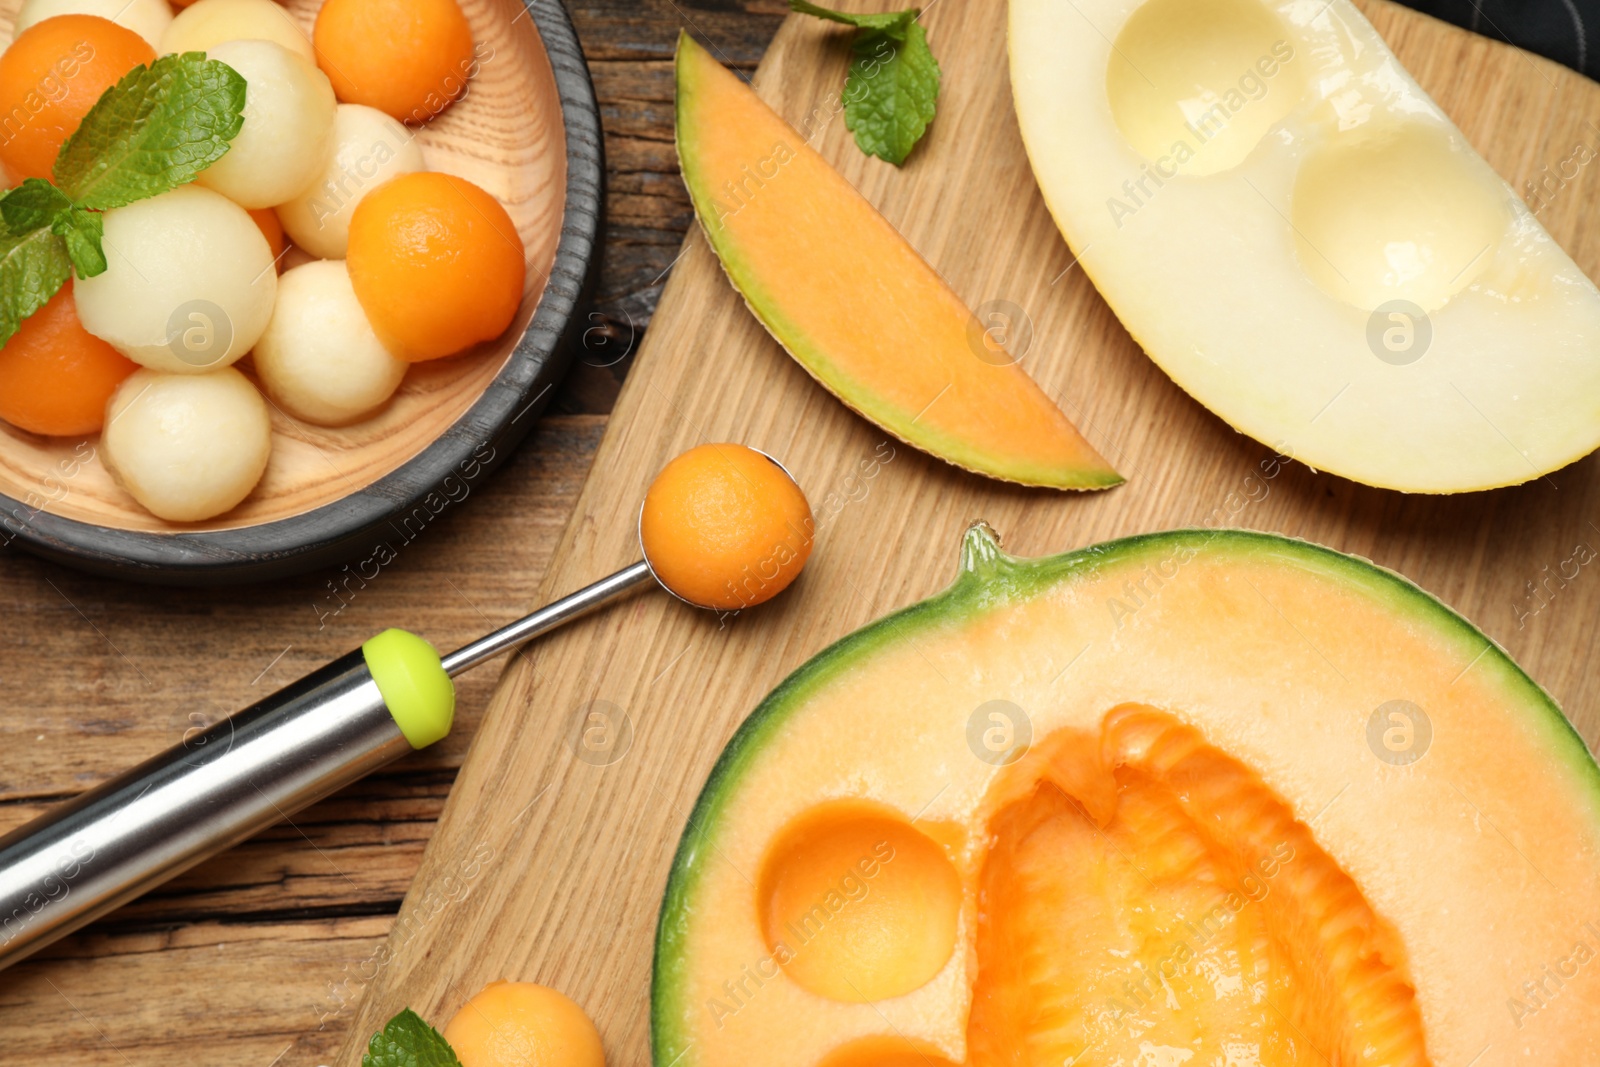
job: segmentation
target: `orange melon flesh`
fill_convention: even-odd
[[[723,752],[688,823],[662,904],[651,998],[655,1063],[680,1067],[885,1067],[918,1058],[968,1067],[1425,1067],[1600,1063],[1600,770],[1556,706],[1498,647],[1446,607],[1389,571],[1300,541],[1239,531],[1182,531],[1134,538],[1042,560],[1011,559],[981,526],[967,536],[959,578],[949,590],[847,637],[799,669],[760,705]],[[811,948],[810,933],[780,947],[763,915],[763,888],[795,827],[854,804],[894,826],[851,840],[835,859],[813,850],[807,886],[784,910],[859,941],[927,946],[905,877],[943,878],[944,866],[920,857],[897,878],[850,864],[868,842],[920,833],[942,851],[962,893],[953,942],[940,970],[916,988],[862,1004],[793,966]],[[1393,731],[1396,700],[1428,716],[1410,759]],[[816,939],[843,982],[866,964]]]
[[[1075,1064],[1090,1055],[1105,1063],[1133,1063],[1163,1055],[1207,1063],[1299,1067],[1330,1063],[1424,1067],[1429,1061],[1401,940],[1286,806],[1248,768],[1205,742],[1200,732],[1159,710],[1130,705],[1109,714],[1100,735],[1065,730],[1034,750],[1012,788],[1024,794],[999,812],[979,888],[978,973],[969,1025],[971,1067]]]
[[[676,137],[682,172],[704,232],[730,278],[758,319],[804,368],[850,407],[903,441],[963,468],[995,478],[1033,485],[1075,489],[1104,488],[1122,480],[1029,376],[1005,355],[952,290],[880,213],[745,84],[685,34],[679,38],[676,63]]]
[[[940,971],[953,949],[962,896],[959,878],[938,844],[894,814],[846,804],[822,808],[785,833],[767,857],[760,888],[767,944],[789,978],[809,990],[834,1000],[868,1002],[904,994],[919,988]]]

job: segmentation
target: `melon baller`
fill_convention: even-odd
[[[652,563],[644,528],[649,495],[639,523],[644,559],[441,657],[424,639],[401,629],[384,630],[356,650],[0,838],[0,969],[5,968],[214,855],[404,755],[443,740],[454,722],[454,676],[654,583],[682,599]],[[704,445],[667,465],[656,486],[681,462],[703,449],[747,451],[776,466],[807,516],[803,493],[777,461],[743,446]],[[782,590],[799,570],[798,565],[783,580],[738,603],[753,606]],[[807,527],[800,565],[811,545]],[[726,605],[685,601],[697,607],[720,608]]]

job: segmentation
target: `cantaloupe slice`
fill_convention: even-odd
[[[658,1067],[872,1067],[920,1063],[974,1067],[1449,1067],[1600,1062],[1600,771],[1557,707],[1495,644],[1440,603],[1393,573],[1305,542],[1246,532],[1185,531],[1138,537],[1042,560],[1011,559],[981,526],[968,534],[960,576],[950,590],[850,635],[797,670],[759,706],[723,752],[686,826],[661,909],[653,990],[653,1045]]]
[[[1314,467],[1379,487],[1433,493],[1468,491],[1524,482],[1571,463],[1600,445],[1600,293],[1409,74],[1350,0],[1009,0],[1011,78],[1021,132],[1049,209],[1089,276],[1136,340],[1179,385],[1237,429]]]
[[[676,139],[683,175],[703,229],[729,277],[759,320],[802,366],[850,407],[905,442],[963,468],[995,478],[1034,485],[1076,489],[1111,487],[1122,480],[1024,371],[983,339],[986,332],[946,283],[859,193],[746,85],[685,34],[679,37],[676,65]]]

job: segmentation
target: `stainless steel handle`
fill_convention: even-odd
[[[89,792],[0,838],[0,970],[201,862],[412,750],[374,681],[365,654],[358,650]],[[653,575],[642,560],[446,656],[439,666],[450,677],[649,584]]]
[[[412,750],[388,711],[359,649],[77,798],[0,838],[0,969],[10,965],[211,856]]]

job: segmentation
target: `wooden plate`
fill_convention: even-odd
[[[465,176],[505,203],[527,246],[529,272],[523,306],[506,336],[461,356],[413,367],[392,402],[369,421],[339,430],[315,427],[273,410],[273,457],[260,486],[234,510],[205,523],[178,526],[153,517],[116,483],[98,454],[98,439],[41,438],[0,423],[0,541],[94,572],[169,584],[199,585],[270,579],[348,559],[394,552],[470,494],[530,429],[570,359],[574,308],[589,278],[601,207],[602,144],[594,92],[572,27],[558,0],[462,0],[477,43],[479,67],[466,96],[416,132],[430,169]],[[309,32],[321,0],[291,0],[285,7]],[[0,28],[8,39],[20,0],[0,0]]]

